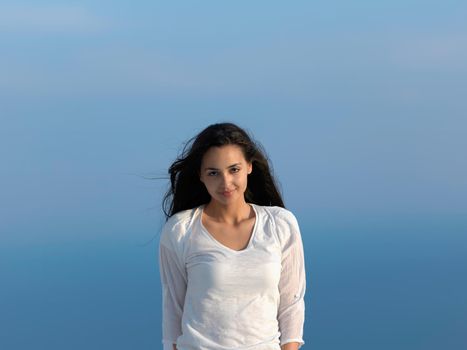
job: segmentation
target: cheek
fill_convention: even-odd
[[[204,182],[205,187],[208,189],[213,189],[216,185],[215,180],[213,179],[205,179]]]
[[[242,185],[244,187],[246,187],[248,183],[246,176],[245,178],[242,178],[238,180],[238,183]]]

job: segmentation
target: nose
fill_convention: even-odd
[[[231,177],[231,173],[230,175],[228,171],[227,173],[223,173],[221,177],[221,184],[225,186],[226,185],[230,183]]]

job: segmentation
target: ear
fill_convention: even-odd
[[[253,166],[252,167],[252,163],[248,163],[248,173],[247,171],[248,175],[251,174]]]

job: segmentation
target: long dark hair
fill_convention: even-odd
[[[163,198],[162,208],[166,216],[166,220],[174,214],[183,210],[190,209],[209,202],[211,198],[205,186],[199,179],[200,169],[203,156],[209,148],[214,146],[237,145],[241,147],[245,159],[253,165],[252,170],[247,179],[247,188],[244,195],[246,202],[260,205],[285,207],[267,157],[261,145],[253,140],[246,131],[235,124],[228,122],[209,125],[197,135],[188,140],[184,145],[182,152],[169,168],[171,186]]]

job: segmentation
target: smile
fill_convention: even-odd
[[[224,195],[224,196],[228,196],[232,194],[234,191],[235,190],[230,190],[232,191],[224,191],[220,193]]]

